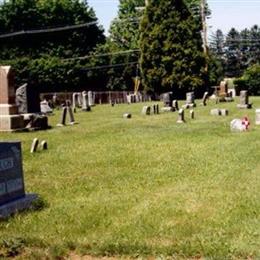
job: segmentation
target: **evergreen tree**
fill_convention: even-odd
[[[144,82],[146,89],[159,93],[172,90],[176,93],[181,90],[182,92],[198,89],[204,85],[204,75],[205,59],[202,48],[202,41],[200,32],[201,28],[192,15],[185,4],[182,0],[151,0],[145,12],[141,27],[142,32],[141,37],[141,66]]]

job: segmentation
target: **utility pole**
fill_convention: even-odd
[[[208,47],[207,34],[207,30],[206,13],[206,0],[201,0],[200,7],[201,11],[202,27],[202,34],[203,46],[203,50],[206,57],[207,59],[208,55]],[[205,72],[208,72],[208,65],[206,60]]]

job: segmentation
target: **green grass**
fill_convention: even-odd
[[[177,112],[143,117],[140,113],[143,104],[119,105],[112,107],[108,105],[96,106],[91,113],[79,112],[75,114],[78,125],[61,128],[54,127],[59,120],[60,115],[58,111],[49,120],[53,128],[47,131],[26,133],[0,134],[2,140],[22,140],[25,182],[27,192],[37,192],[49,205],[43,210],[21,214],[0,223],[0,256],[7,256],[12,246],[16,248],[20,258],[49,258],[68,255],[73,252],[79,255],[88,255],[126,257],[168,257],[179,259],[196,258],[219,259],[260,259],[260,127],[254,126],[255,110],[239,110],[235,107],[237,102],[216,105],[212,102],[206,107],[198,106],[195,110],[196,119],[192,121],[186,111],[187,124],[176,124]],[[233,118],[240,118],[247,114],[251,120],[250,132],[232,134],[228,126]],[[30,154],[30,146],[34,137],[48,140],[49,150]],[[228,108],[230,113],[229,117],[218,117],[210,116],[209,112],[212,107]],[[124,112],[132,112],[133,118],[128,120],[121,117]],[[252,98],[255,108],[260,106],[260,98]]]

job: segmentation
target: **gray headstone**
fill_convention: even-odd
[[[206,106],[207,105],[207,101],[209,94],[208,96],[208,92],[205,92],[203,96],[202,102],[203,106]]]
[[[173,100],[172,105],[173,109],[174,107],[176,111],[177,110],[178,112],[179,108],[178,101],[177,100]]]
[[[82,111],[91,111],[90,101],[89,100],[89,96],[87,92],[85,91],[83,91],[82,94]]]
[[[18,107],[18,111],[20,114],[35,113],[39,113],[41,112],[40,107],[40,103],[39,94],[35,86],[31,86],[26,83],[19,87],[16,91],[16,104]]]
[[[256,118],[255,123],[256,125],[260,125],[260,109],[256,109],[255,113],[256,111]]]
[[[195,118],[195,115],[194,110],[190,110],[190,118],[193,119]]]
[[[48,146],[47,141],[43,140],[40,144],[41,151],[42,150],[47,150],[48,148]]]
[[[63,105],[62,110],[61,116],[60,123],[57,124],[57,126],[65,126],[66,122],[67,108],[68,107],[64,106]]]
[[[194,92],[190,92],[186,93],[186,103],[187,105],[191,105],[195,106],[195,97]]]
[[[167,92],[169,93],[164,93],[162,96],[163,102],[165,107],[172,107],[173,96],[171,92]]]
[[[151,113],[151,107],[149,106],[144,106],[141,113],[143,115],[150,115]]]
[[[22,165],[21,142],[0,142],[0,218],[5,218],[12,214],[13,214],[20,210],[23,210],[31,206],[31,202],[37,198],[37,195],[34,194],[28,195],[25,194],[24,181]]]
[[[252,104],[249,103],[248,91],[240,91],[240,104],[237,105],[238,108],[243,109],[248,109],[252,108]]]
[[[123,118],[129,119],[133,116],[129,113],[124,113],[123,116]]]
[[[39,141],[37,138],[34,138],[32,143],[30,152],[33,153],[35,153],[36,152],[38,147]]]
[[[211,109],[210,114],[214,116],[218,116],[222,114],[221,113],[220,109]]]
[[[45,100],[41,102],[40,101],[40,105],[41,113],[45,114],[49,114],[53,112],[53,111],[50,107],[47,101]]]
[[[182,110],[181,108],[178,112],[178,118],[177,123],[185,123],[184,112],[183,108]]]

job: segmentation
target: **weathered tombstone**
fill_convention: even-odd
[[[75,124],[75,120],[72,108],[70,107],[72,106],[67,106],[67,108],[69,116],[70,123],[71,125]]]
[[[25,194],[25,193],[22,164],[21,146],[21,142],[0,142],[0,218],[5,218],[20,211],[31,207],[32,202],[37,198],[37,194]]]
[[[255,123],[256,125],[260,125],[260,109],[256,109],[256,118]]]
[[[44,101],[40,102],[40,109],[42,114],[50,114],[54,111],[50,108],[48,101],[46,100],[42,100]]]
[[[227,109],[220,109],[220,115],[223,116],[228,116],[228,112],[229,113]]]
[[[195,115],[194,110],[190,110],[190,118],[193,119],[195,118]]]
[[[34,138],[32,143],[30,151],[31,153],[35,153],[36,152],[38,147],[39,141],[37,138]]]
[[[92,91],[88,91],[87,96],[88,94],[88,106],[90,106],[90,107],[95,105],[94,99],[94,95]]]
[[[220,85],[219,90],[218,96],[226,97],[228,92],[228,86],[226,81],[221,81]]]
[[[164,107],[172,107],[173,96],[172,92],[167,92],[169,93],[164,93],[162,96],[163,101],[164,105]]]
[[[248,91],[240,91],[240,104],[237,105],[238,108],[243,109],[248,109],[252,108],[252,104],[249,103]]]
[[[88,104],[90,104],[89,100],[89,96],[87,92],[85,91],[83,91],[82,94],[82,111],[91,111],[91,106]]]
[[[40,101],[39,94],[35,86],[31,86],[26,83],[25,83],[16,90],[16,103],[18,107],[18,111],[20,114],[35,113],[40,113]]]
[[[203,96],[202,103],[203,106],[207,106],[208,92],[205,92]]]
[[[124,113],[123,116],[123,118],[129,119],[133,116],[129,113]]]
[[[0,121],[0,131],[18,131],[23,129],[24,127],[23,115],[18,114],[18,108],[15,102],[15,96],[14,77],[14,73],[10,66],[0,66]]]
[[[57,124],[57,126],[65,126],[66,122],[67,108],[68,107],[64,106],[62,108],[61,118],[60,123]]]
[[[177,123],[185,123],[184,114],[184,110],[182,109],[181,108],[178,112],[178,118]]]
[[[46,141],[44,140],[43,140],[40,145],[42,151],[43,150],[47,150],[48,149],[48,145]]]
[[[159,110],[159,104],[157,104],[156,107],[156,114],[157,114],[161,113],[159,112],[160,108]]]
[[[74,112],[78,106],[79,108],[78,101],[78,97],[79,93],[73,93],[72,96],[72,105]]]
[[[211,109],[210,114],[214,116],[220,116],[221,114],[221,113],[220,109]]]
[[[144,106],[141,113],[143,115],[150,115],[151,113],[151,107],[149,106]]]
[[[187,109],[196,107],[195,101],[195,97],[194,92],[190,92],[186,93],[186,104],[182,106],[183,109]]]
[[[177,100],[173,100],[172,105],[172,106],[177,112],[179,109],[178,101]]]

